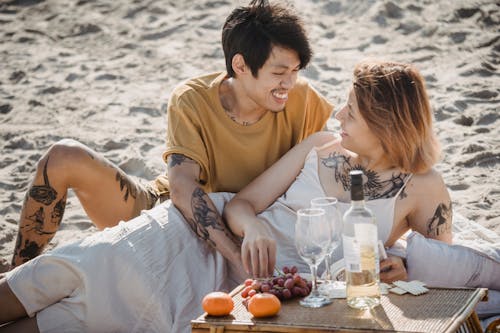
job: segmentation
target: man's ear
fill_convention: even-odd
[[[238,53],[239,54],[235,54],[232,59],[232,68],[236,75],[240,75],[244,74],[248,72],[248,68],[242,55]]]

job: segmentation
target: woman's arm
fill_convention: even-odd
[[[452,206],[449,194],[441,175],[437,171],[433,169],[422,175],[415,175],[409,184],[414,204],[411,212],[408,217],[409,227],[427,237],[449,243],[452,241]]]
[[[254,209],[255,213],[260,213],[275,201],[281,195],[287,190],[298,175],[304,165],[305,159],[307,155],[313,147],[321,146],[335,138],[331,132],[319,132],[313,134],[300,143],[295,146],[268,169],[255,179],[235,196],[232,201],[243,200],[249,202]]]
[[[242,246],[242,261],[247,272],[257,276],[268,276],[272,274],[275,265],[276,251],[275,241],[270,235],[268,226],[255,216],[264,210],[289,188],[302,169],[306,156],[313,147],[322,145],[334,138],[333,134],[328,132],[320,132],[312,135],[294,147],[272,166],[237,194],[225,207],[223,215],[232,231],[236,235],[244,238]]]

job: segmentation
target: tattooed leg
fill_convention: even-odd
[[[119,183],[120,191],[121,193],[125,188],[125,192],[123,198],[124,202],[128,201],[129,195],[135,200],[137,197],[137,189],[135,185],[131,183],[126,175],[121,171],[117,171],[116,174],[115,178],[118,183]]]
[[[58,229],[62,220],[66,203],[66,194],[52,205],[48,206],[41,206],[28,194],[23,207],[24,216],[22,216],[20,223],[11,266],[15,267],[41,254],[46,245],[51,241]],[[34,206],[35,211],[31,212]]]
[[[57,200],[58,193],[51,185],[49,179],[47,170],[49,162],[49,157],[47,157],[42,169],[43,185],[35,185],[36,179],[29,188],[24,201],[19,224],[19,228],[11,264],[13,268],[39,255],[54,236],[57,231],[62,219],[66,203],[66,194],[64,194]]]

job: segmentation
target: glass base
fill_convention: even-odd
[[[346,287],[345,282],[341,281],[325,281],[325,282],[320,285],[319,285],[318,289],[319,293],[323,296],[331,299],[336,298],[346,298]]]
[[[300,301],[299,304],[302,306],[312,308],[318,308],[332,303],[332,300],[321,295],[310,295]]]
[[[356,309],[360,309],[364,310],[373,308],[379,305],[380,303],[380,298],[379,296],[376,296],[372,297],[358,297],[348,298],[347,300],[347,304],[351,307]]]

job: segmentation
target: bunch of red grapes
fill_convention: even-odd
[[[241,294],[243,298],[251,297],[257,293],[270,293],[282,300],[287,300],[296,297],[303,297],[308,295],[311,290],[311,282],[303,278],[299,275],[295,266],[290,267],[284,266],[282,271],[278,271],[278,275],[269,278],[259,279],[249,279],[245,280],[245,286]]]

